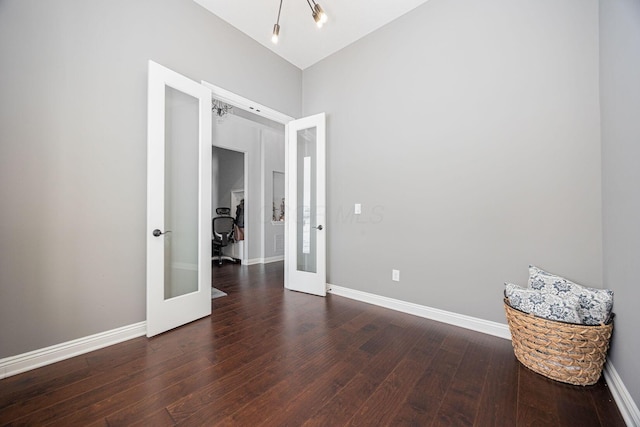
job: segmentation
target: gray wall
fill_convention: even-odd
[[[640,285],[638,279],[638,269],[640,258],[640,30],[640,3],[636,0],[602,0],[600,4],[600,82],[602,133],[603,205],[604,251],[604,272],[605,284],[615,291],[615,310],[617,314],[610,354],[610,359],[635,402],[640,402],[640,343],[638,329],[640,314],[637,305],[640,300]]]
[[[217,171],[217,175],[214,179],[213,185],[216,185],[218,192],[215,203],[212,208],[215,217],[215,208],[220,207],[229,207],[231,210],[231,215],[235,216],[236,206],[231,206],[231,190],[244,190],[244,153],[220,148],[213,146],[213,155],[216,160],[218,166]]]
[[[145,320],[146,124],[147,60],[152,59],[195,80],[205,80],[290,115],[301,115],[301,71],[192,2],[184,0],[114,0],[76,1],[1,0],[0,5],[0,227],[0,358],[6,357]]]
[[[303,72],[303,114],[328,112],[328,281],[333,284],[506,324],[502,303],[503,281],[513,281],[525,286],[529,262],[589,286],[602,287],[601,164],[598,89],[598,0],[512,1],[432,0]],[[400,269],[401,282],[391,282],[391,268]],[[357,217],[353,215],[354,203],[362,203],[363,214]]]

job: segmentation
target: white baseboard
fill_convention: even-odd
[[[625,422],[628,426],[640,426],[640,411],[621,379],[614,367],[610,362],[607,362],[604,367],[604,376],[613,397],[622,415]]]
[[[135,324],[129,325],[104,332],[85,337],[18,355],[0,359],[0,379],[4,378],[67,359],[134,338],[145,335],[146,333],[146,322],[144,321]]]
[[[280,255],[282,256],[278,256],[263,258],[256,258],[248,260],[243,260],[241,264],[245,265],[264,264],[282,261],[284,261],[284,255]]]
[[[494,336],[510,340],[511,336],[507,325],[442,310],[394,299],[351,289],[329,284],[328,285],[328,292],[337,295],[379,306],[425,318],[461,327]]]

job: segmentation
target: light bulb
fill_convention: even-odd
[[[275,24],[274,26],[272,38],[271,39],[274,44],[276,44],[278,43],[280,27],[279,24]]]
[[[315,22],[318,28],[322,28],[323,24],[321,17],[318,12],[314,10],[312,15]]]
[[[328,18],[328,16],[327,15],[319,4],[315,4],[314,8],[314,12],[318,15],[320,20],[323,24],[327,22]]]

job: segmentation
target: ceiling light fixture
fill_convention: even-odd
[[[322,8],[319,3],[314,0],[306,0],[312,12],[312,16],[318,28],[322,28],[323,24],[328,21],[328,17]],[[277,44],[279,39],[280,27],[279,22],[283,0],[280,0],[280,3],[278,12],[277,21],[273,28],[272,37],[271,39],[274,44]]]
[[[226,115],[233,112],[233,106],[225,103],[216,99],[212,99],[212,111],[217,117],[218,123],[222,123],[226,117]]]
[[[313,0],[307,0],[308,5],[309,5],[312,12],[312,16],[318,28],[322,28],[323,24],[327,21],[326,15],[320,5]]]
[[[280,3],[278,13],[277,21],[273,29],[272,39],[271,39],[274,44],[277,44],[278,42],[280,29],[279,22],[283,0],[280,0]]]
[[[328,17],[322,8],[319,3],[317,3],[313,0],[311,0],[314,6],[313,5],[314,17],[314,21],[316,14],[319,18],[321,23],[323,24],[327,22],[328,18]]]

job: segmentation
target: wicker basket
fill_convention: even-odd
[[[512,343],[516,358],[525,366],[533,371],[552,379],[563,382],[576,385],[591,385],[596,383],[600,378],[605,360],[613,327],[612,321],[605,325],[579,325],[544,319],[518,310],[510,306],[508,301],[505,297],[504,304],[507,318],[512,337]]]

